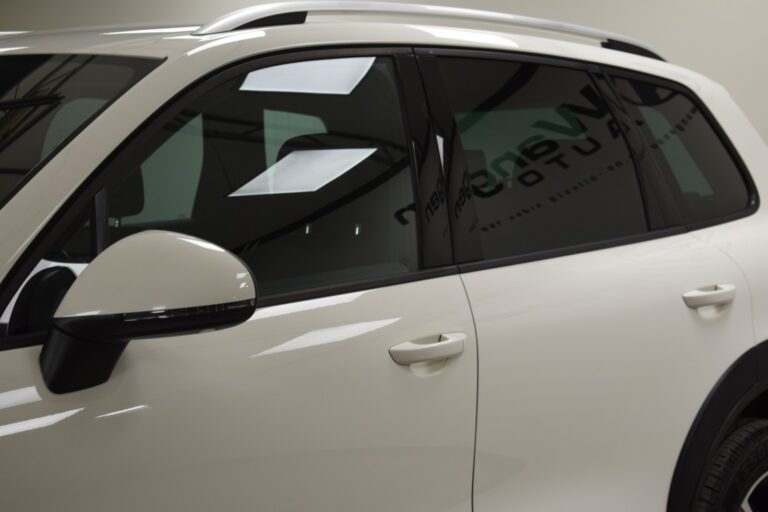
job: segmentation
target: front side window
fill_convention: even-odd
[[[64,236],[58,238],[0,317],[0,326],[8,336],[44,332],[67,288],[93,257],[93,248],[107,246],[129,235],[152,228],[190,234],[232,251],[247,264],[255,276],[260,298],[404,276],[421,268],[416,223],[403,221],[401,212],[414,202],[413,176],[403,106],[393,59],[388,57],[352,57],[295,62],[236,74],[231,70],[223,77],[197,87],[131,143],[102,170],[107,182]],[[72,103],[70,115],[76,118],[88,104]]]
[[[261,296],[278,294],[406,274],[419,268],[415,224],[400,222],[395,213],[413,202],[412,177],[405,125],[393,62],[387,57],[352,57],[290,63],[248,72],[218,86],[184,108],[132,156],[115,162],[118,174],[106,188],[110,243],[144,229],[164,229],[190,234],[223,246],[238,255],[254,271]]]
[[[643,132],[674,196],[684,223],[689,224],[714,220],[746,210],[750,200],[748,189],[735,161],[701,109],[685,94],[679,90],[644,81],[616,78],[614,83],[624,102],[629,106],[637,124]]]
[[[109,103],[121,95],[157,65],[157,60],[135,58],[77,55],[0,56],[0,207],[11,198],[28,175],[57,151],[70,136],[83,127]]]
[[[487,259],[521,255],[603,241],[646,232],[648,228],[635,166],[621,132],[606,103],[588,74],[584,71],[530,63],[458,57],[437,57],[438,66],[467,162],[471,191],[478,218],[477,230],[482,248],[482,257]]]

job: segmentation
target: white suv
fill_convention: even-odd
[[[663,61],[651,50],[622,36],[548,21],[472,10],[400,4],[319,1],[269,4],[240,11],[201,26],[0,35],[0,511],[475,511],[767,511],[768,507],[768,215],[758,204],[758,190],[768,189],[768,150],[726,91],[706,78]]]

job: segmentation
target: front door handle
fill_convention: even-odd
[[[731,284],[721,284],[705,287],[693,290],[683,294],[683,299],[685,303],[689,308],[696,309],[707,306],[720,306],[728,304],[734,300],[736,291],[736,287]]]
[[[462,354],[464,349],[464,341],[467,336],[463,333],[442,334],[436,342],[425,342],[415,341],[403,343],[390,348],[389,351],[391,357],[397,365],[408,366],[414,364],[451,358],[456,357]]]

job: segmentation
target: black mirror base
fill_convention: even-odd
[[[43,379],[50,392],[60,394],[83,390],[106,382],[109,378],[128,342],[94,342],[75,338],[53,326],[49,340],[44,345],[40,355],[40,363]]]

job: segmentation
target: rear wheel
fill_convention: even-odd
[[[694,512],[768,512],[768,420],[754,420],[743,424],[722,443],[713,461],[706,472],[704,482],[694,507]]]

